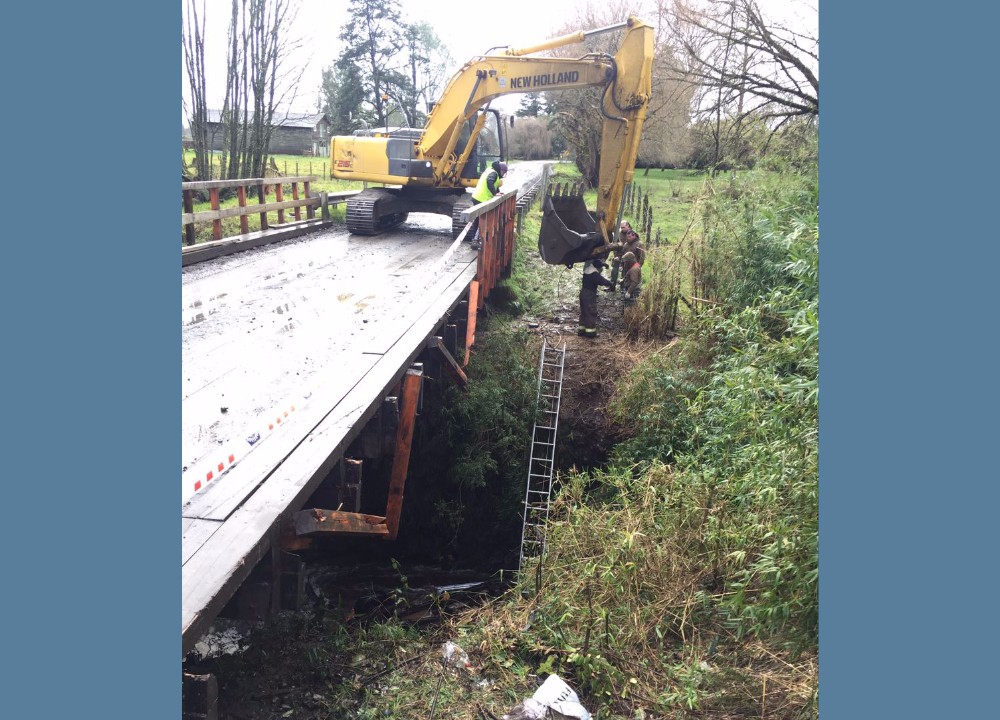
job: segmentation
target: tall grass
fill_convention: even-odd
[[[550,526],[545,564],[520,578],[526,594],[542,588],[530,605],[513,610],[503,623],[531,625],[517,643],[543,667],[573,678],[604,717],[631,717],[641,710],[660,717],[690,711],[703,715],[815,717],[818,598],[818,384],[818,231],[814,186],[807,177],[772,186],[749,177],[733,191],[709,187],[695,206],[684,258],[702,274],[688,278],[686,288],[703,287],[714,303],[695,303],[681,340],[647,357],[622,382],[614,412],[634,435],[618,449],[608,469],[565,476]],[[652,282],[643,294],[651,306],[664,298]]]

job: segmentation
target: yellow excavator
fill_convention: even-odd
[[[627,21],[602,28],[569,34],[526,48],[511,48],[471,59],[451,79],[433,108],[423,129],[391,128],[356,131],[354,135],[331,137],[331,174],[336,178],[381,183],[384,187],[366,188],[347,202],[347,226],[352,233],[375,235],[404,221],[409,212],[429,212],[451,216],[455,237],[462,231],[461,215],[472,203],[466,188],[474,187],[482,172],[496,160],[507,161],[506,125],[499,112],[488,107],[492,100],[503,95],[602,86],[601,112],[603,117],[596,210],[591,213],[578,193],[544,198],[539,253],[548,264],[570,264],[606,253],[617,229],[617,216],[625,186],[632,181],[642,127],[650,100],[653,53],[653,27],[632,16]],[[531,56],[536,53],[584,41],[588,36],[625,29],[616,54],[588,53],[577,59]]]

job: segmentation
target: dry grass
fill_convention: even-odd
[[[546,672],[556,672],[579,690],[586,706],[603,717],[635,717],[640,709],[647,717],[792,718],[816,716],[817,661],[814,654],[795,658],[755,640],[742,641],[732,636],[722,619],[704,610],[712,599],[714,577],[690,549],[698,544],[704,515],[697,503],[677,510],[683,521],[669,528],[661,516],[664,498],[672,492],[672,470],[659,465],[641,479],[603,478],[606,482],[632,486],[618,501],[599,503],[588,496],[586,476],[572,474],[555,503],[548,533],[549,551],[541,568],[527,568],[517,589],[483,607],[453,616],[442,630],[451,637],[460,637],[482,675],[494,681],[490,695],[475,701],[507,701],[531,694]],[[491,708],[498,716],[506,708]],[[448,717],[475,717],[459,713]]]

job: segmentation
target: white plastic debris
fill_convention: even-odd
[[[471,667],[468,655],[461,647],[450,641],[448,641],[442,645],[442,654],[444,664],[455,668],[466,669]]]
[[[558,720],[591,720],[591,715],[581,703],[575,691],[557,675],[553,674],[548,676],[531,698],[527,698],[519,705],[504,716],[504,720],[539,720],[543,718],[554,718]]]

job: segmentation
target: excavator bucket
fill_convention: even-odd
[[[552,265],[569,264],[582,261],[589,258],[593,249],[602,243],[595,217],[587,209],[582,196],[583,187],[577,184],[569,185],[557,184],[549,187],[542,205],[543,215],[538,244],[540,255],[545,262]]]

